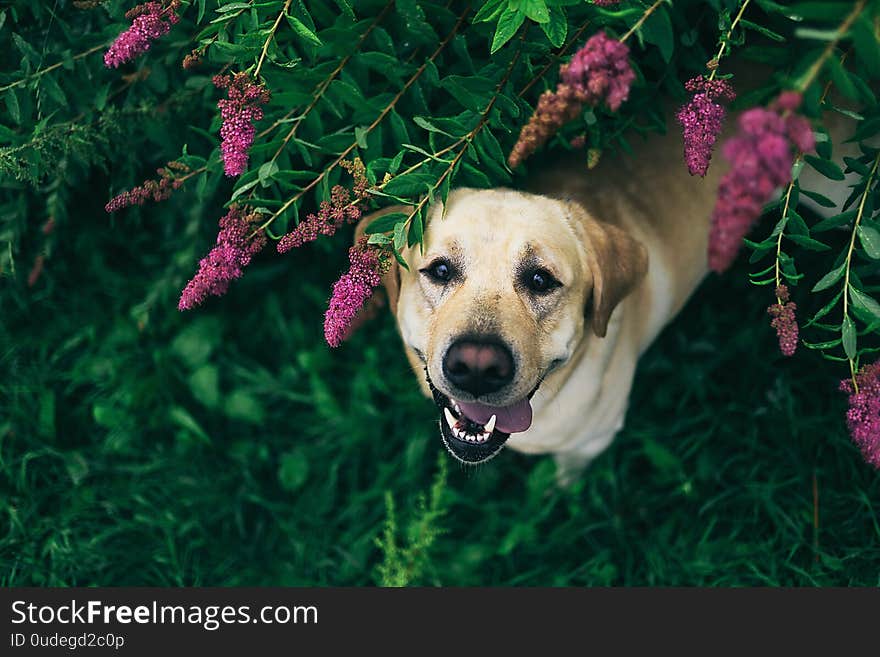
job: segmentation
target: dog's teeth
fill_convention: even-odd
[[[446,420],[450,428],[454,429],[457,422],[457,420],[452,414],[448,407],[444,407],[444,412]]]
[[[457,402],[454,402],[454,408],[457,414],[461,414],[461,410]]]
[[[494,430],[496,423],[497,416],[493,414],[489,421],[485,424],[484,430],[487,434],[491,434]]]

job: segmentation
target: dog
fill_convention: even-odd
[[[564,158],[527,182],[526,190],[461,188],[451,191],[444,206],[438,202],[429,212],[424,235],[424,251],[417,244],[403,251],[408,270],[395,264],[382,278],[407,356],[424,392],[437,405],[441,439],[451,455],[465,464],[484,463],[506,446],[530,454],[553,453],[560,482],[570,482],[611,443],[623,425],[638,358],[680,310],[707,273],[707,248],[710,220],[719,181],[727,166],[717,154],[705,178],[690,176],[682,159],[682,137],[674,128],[664,135],[654,135],[637,145],[635,155],[611,154],[589,171],[581,159]],[[359,236],[376,217],[406,209],[395,206],[366,217],[356,229]]]

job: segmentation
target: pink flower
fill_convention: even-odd
[[[249,157],[248,152],[253,143],[256,132],[253,123],[263,118],[263,109],[259,106],[269,101],[269,92],[264,86],[251,80],[248,74],[243,72],[231,76],[217,75],[212,79],[217,88],[227,88],[227,98],[219,100],[217,105],[221,112],[222,123],[220,133],[222,139],[221,150],[225,174],[230,177],[238,176],[246,170]]]
[[[713,146],[721,130],[726,110],[717,100],[722,99],[729,102],[735,98],[735,92],[726,80],[707,80],[702,75],[685,82],[685,88],[693,94],[689,102],[680,108],[675,117],[683,129],[685,161],[691,175],[705,176],[711,159]]]
[[[321,202],[318,212],[310,214],[293,229],[282,237],[277,246],[277,252],[282,253],[316,240],[319,235],[332,236],[344,223],[354,223],[360,219],[369,196],[368,192],[369,182],[366,177],[365,168],[359,157],[352,162],[346,161],[339,163],[354,177],[354,199],[349,191],[340,185],[334,186],[331,191],[331,200]]]
[[[226,292],[231,281],[241,277],[244,268],[250,263],[252,256],[261,250],[267,241],[263,230],[255,232],[251,220],[258,215],[246,214],[246,207],[232,205],[225,216],[219,220],[220,230],[217,237],[216,245],[199,264],[199,270],[182,292],[178,307],[181,311],[193,308],[199,305],[210,295],[221,296]]]
[[[576,52],[568,64],[560,67],[561,81],[585,92],[588,96],[588,103],[595,105],[604,100],[612,111],[616,111],[628,97],[630,87],[636,76],[628,61],[629,48],[624,43],[609,37],[603,32],[598,32],[591,37],[581,49]]]
[[[764,205],[775,189],[789,182],[795,151],[811,151],[815,144],[809,124],[803,117],[791,113],[799,96],[788,91],[767,108],[753,108],[743,113],[738,120],[739,133],[725,143],[722,152],[731,163],[731,168],[721,179],[712,219],[708,252],[709,267],[720,273],[727,269],[735,258],[744,236],[761,214]]]
[[[849,408],[846,415],[847,425],[853,442],[860,448],[867,463],[880,470],[880,361],[862,367],[855,377],[858,388],[856,393],[852,380],[846,379],[840,382],[839,390],[849,394]]]
[[[631,84],[635,77],[628,60],[629,48],[624,44],[609,37],[602,31],[592,36],[580,50],[575,53],[570,62],[560,68],[561,80],[555,92],[545,91],[540,97],[535,111],[521,131],[519,138],[508,156],[508,163],[512,168],[525,160],[552,137],[564,125],[579,116],[585,104],[596,105],[604,100],[612,111],[616,111],[628,96]]]
[[[119,35],[104,55],[105,66],[109,68],[115,68],[133,59],[149,50],[153,41],[163,36],[169,32],[172,25],[178,22],[179,18],[175,12],[180,7],[180,0],[171,0],[166,7],[166,2],[148,2],[135,6],[124,15],[133,22],[130,27]]]
[[[792,356],[795,352],[797,347],[799,330],[795,314],[797,307],[795,303],[789,300],[789,293],[786,285],[778,285],[775,294],[778,300],[766,308],[768,313],[772,318],[771,325],[776,331],[781,353],[786,356]]]
[[[358,243],[349,249],[350,269],[334,284],[324,322],[324,335],[329,346],[336,347],[347,337],[352,327],[352,323],[359,311],[372,295],[375,288],[379,286],[384,265],[384,261],[379,250],[367,244],[366,238],[362,238]]]
[[[175,177],[174,172],[189,172],[189,167],[173,160],[164,167],[157,169],[159,180],[147,180],[139,186],[123,192],[114,197],[105,205],[105,212],[112,213],[133,205],[143,205],[146,201],[152,199],[155,203],[168,199],[174,191],[180,187],[183,181]]]

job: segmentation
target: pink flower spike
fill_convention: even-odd
[[[849,394],[849,406],[846,416],[847,425],[853,442],[860,448],[866,462],[880,470],[880,361],[863,366],[855,376],[858,389],[857,393],[851,379],[846,379],[840,382],[839,390]]]
[[[105,66],[109,68],[117,68],[122,64],[130,61],[151,49],[152,42],[167,34],[170,30],[172,25],[178,22],[179,18],[175,12],[180,7],[180,0],[172,0],[167,4],[160,2],[148,2],[138,5],[127,12],[125,17],[133,22],[130,27],[119,35],[104,55]]]
[[[232,177],[240,175],[246,170],[249,159],[248,152],[257,133],[253,123],[263,118],[263,109],[259,106],[269,101],[269,92],[263,85],[256,83],[245,73],[239,73],[232,76],[216,75],[213,80],[216,87],[227,89],[227,98],[219,100],[217,105],[221,112],[222,124],[220,130],[221,140],[221,155],[224,162],[224,171],[227,176]]]
[[[722,154],[731,162],[731,168],[721,179],[712,218],[708,250],[709,267],[719,273],[725,271],[735,259],[745,235],[760,216],[764,205],[776,189],[788,183],[795,154],[803,146],[813,149],[814,141],[807,120],[792,113],[793,94],[784,94],[767,108],[751,108],[738,118],[739,133],[724,144]]]
[[[729,83],[724,80],[707,80],[701,75],[686,82],[685,88],[693,94],[689,102],[680,108],[675,117],[683,129],[684,151],[686,164],[691,175],[705,176],[712,156],[712,151],[727,111],[718,100],[732,101],[736,96]]]
[[[789,293],[786,285],[779,285],[776,289],[775,295],[778,301],[774,301],[767,309],[768,314],[772,317],[771,325],[776,331],[781,353],[789,357],[795,353],[798,343],[799,329],[795,313],[798,306],[789,299]]]
[[[616,111],[628,97],[631,84],[636,78],[628,60],[629,48],[623,43],[608,36],[603,32],[597,32],[573,56],[569,63],[560,69],[562,82],[586,93],[590,104],[595,105],[604,100],[612,111]]]
[[[367,245],[365,237],[349,250],[350,269],[335,283],[325,316],[324,325],[324,333],[326,341],[330,347],[337,347],[347,338],[353,322],[359,311],[372,295],[375,288],[380,285],[383,261],[378,250],[374,247]]]
[[[200,261],[198,271],[182,292],[178,307],[181,311],[191,309],[201,304],[210,295],[220,296],[225,294],[231,281],[241,277],[244,269],[251,261],[253,255],[260,251],[266,243],[264,231],[259,231],[251,237],[253,227],[250,220],[253,216],[246,213],[247,208],[233,205],[228,212],[219,222],[220,228],[215,247]]]

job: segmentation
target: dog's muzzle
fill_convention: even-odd
[[[439,425],[442,439],[448,451],[461,462],[474,465],[488,461],[498,454],[511,434],[527,430],[531,424],[532,418],[531,398],[538,389],[540,382],[527,397],[516,403],[502,407],[495,407],[473,402],[469,403],[456,401],[436,388],[426,370],[426,377],[434,401],[440,412]]]

